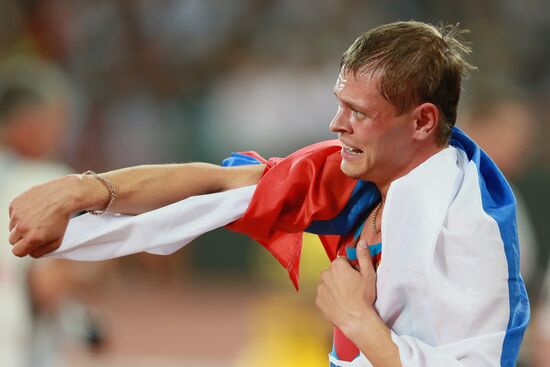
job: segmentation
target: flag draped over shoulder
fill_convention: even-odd
[[[392,339],[399,349],[403,366],[425,367],[454,366],[514,366],[529,317],[529,303],[523,282],[519,273],[519,249],[515,213],[515,199],[508,184],[494,163],[470,138],[455,128],[448,148],[431,157],[409,173],[391,183],[382,217],[382,244],[384,256],[378,270],[376,311],[391,330]],[[349,179],[340,172],[340,148],[336,142],[325,142],[305,148],[282,160],[276,159],[267,162],[266,170],[244,215],[228,227],[250,235],[264,245],[289,271],[291,277],[296,285],[301,242],[301,232],[305,230],[324,235],[331,234],[337,237],[321,236],[329,257],[334,257],[338,236],[347,234],[378,198],[376,190],[367,183]],[[372,366],[361,352],[352,362],[342,361],[333,355],[329,356],[331,366]]]
[[[254,152],[235,153],[223,162],[223,166],[233,166],[264,163],[266,168],[246,211],[241,218],[227,226],[229,229],[246,234],[264,246],[287,270],[296,288],[298,288],[299,268],[303,231],[321,234],[321,240],[330,259],[335,258],[338,243],[341,235],[347,235],[366,212],[378,199],[380,194],[374,185],[347,177],[340,169],[341,157],[341,144],[336,140],[318,143],[301,149],[285,158],[272,158],[267,161]]]
[[[415,367],[466,366],[514,366],[529,318],[529,302],[519,271],[519,247],[515,215],[515,200],[511,189],[494,163],[471,139],[455,127],[448,147],[428,159],[406,175],[391,183],[382,216],[382,260],[377,271],[377,299],[374,307],[391,332],[392,340],[398,346],[402,365]],[[329,257],[334,258],[339,236],[347,235],[380,197],[373,184],[348,178],[340,172],[340,144],[334,140],[305,147],[283,159],[265,160],[255,153],[235,154],[227,161],[227,165],[266,163],[266,169],[258,185],[213,194],[197,196],[136,216],[86,215],[71,219],[61,247],[49,256],[78,260],[102,260],[144,251],[165,255],[174,252],[201,234],[223,226],[247,234],[261,243],[288,269],[293,282],[297,285],[302,231],[320,233]],[[362,353],[354,361],[344,362],[332,355],[328,358],[333,366],[372,366]]]

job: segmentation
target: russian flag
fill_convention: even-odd
[[[378,273],[378,299],[375,306],[392,331],[393,341],[399,346],[403,364],[409,366],[515,366],[522,338],[529,319],[529,303],[524,284],[519,272],[519,247],[516,223],[515,198],[503,175],[489,157],[463,132],[455,127],[448,147],[390,186],[382,221],[382,246],[383,258]],[[288,271],[293,282],[297,287],[302,231],[320,234],[329,258],[334,258],[343,237],[359,224],[380,197],[375,185],[346,177],[340,170],[340,144],[336,141],[327,141],[304,148],[283,159],[277,158],[265,161],[255,153],[234,154],[224,165],[266,163],[266,170],[244,215],[227,227],[250,236],[267,248]],[[370,365],[362,353],[351,365],[331,354],[331,363],[336,366]]]
[[[515,366],[520,344],[529,319],[529,302],[519,271],[519,247],[516,224],[515,200],[510,187],[494,163],[472,140],[455,127],[449,146],[391,184],[382,216],[382,259],[377,271],[377,312],[390,329],[404,366]],[[61,247],[49,256],[79,260],[103,260],[142,251],[166,255],[178,250],[201,234],[222,226],[247,234],[265,246],[287,270],[297,287],[302,233],[308,231],[319,234],[329,257],[334,258],[342,237],[359,224],[380,196],[373,184],[348,178],[340,170],[340,144],[336,141],[327,141],[304,148],[283,159],[277,158],[265,160],[255,153],[235,154],[225,163],[229,165],[266,163],[266,169],[258,185],[212,194],[192,197],[156,210],[136,216],[103,215],[99,216],[84,215],[71,220]],[[371,366],[362,353],[350,363],[329,355],[330,363],[335,366]]]

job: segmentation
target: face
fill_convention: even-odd
[[[371,73],[359,73],[355,76],[349,73],[341,72],[334,88],[334,92],[338,101],[338,110],[330,125],[331,131],[338,133],[338,137],[343,145],[341,169],[348,176],[370,181],[380,186],[388,184],[405,173],[414,153],[413,148],[414,119],[411,111],[399,115],[394,106],[382,96],[379,90],[379,75]]]
[[[467,131],[474,139],[489,155],[496,163],[506,176],[512,178],[520,176],[527,167],[531,157],[533,142],[537,133],[537,124],[531,113],[528,106],[524,105],[520,102],[506,99],[490,107],[489,113],[474,120],[470,121],[471,130]]]
[[[20,154],[31,159],[37,159],[44,158],[58,150],[60,147],[63,134],[68,122],[66,107],[63,103],[55,104],[42,104],[24,107],[14,115],[11,126],[7,131],[7,139],[12,149],[16,150]]]

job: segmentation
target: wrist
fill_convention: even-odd
[[[89,170],[82,174],[82,177],[91,176],[101,182],[109,192],[109,198],[108,202],[104,208],[100,210],[88,210],[88,213],[95,215],[99,215],[103,214],[107,211],[109,211],[114,202],[116,198],[116,190],[114,184],[108,179],[103,176],[97,174],[93,171]]]
[[[98,210],[104,208],[109,199],[109,193],[99,180],[98,180],[92,176],[88,176],[81,174],[73,174],[65,177],[69,186],[70,198],[67,203],[68,205],[68,210],[72,213],[84,210]]]
[[[84,196],[81,192],[80,183],[81,185],[78,175],[68,175],[62,177],[57,180],[58,184],[57,186],[58,190],[62,196],[62,200],[56,200],[59,210],[68,216],[70,216],[79,211],[82,210],[82,199]]]
[[[341,330],[365,355],[370,362],[375,366],[401,366],[398,346],[393,341],[391,337],[391,331],[385,324],[373,307],[368,307],[355,318],[355,321],[349,320]]]
[[[362,334],[369,329],[369,325],[373,325],[379,317],[373,307],[366,307],[359,312],[359,313],[349,316],[339,327],[346,336],[351,340],[360,339],[364,336]]]

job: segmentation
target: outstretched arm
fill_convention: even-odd
[[[117,189],[117,198],[110,210],[117,213],[132,214],[138,214],[164,206],[191,196],[223,191],[235,188],[256,184],[261,176],[264,169],[264,165],[258,165],[235,167],[225,167],[204,163],[191,163],[187,164],[151,165],[126,168],[109,172],[102,175],[111,181]],[[76,200],[79,204],[76,210],[99,210],[105,207],[109,199],[109,193],[101,182],[92,176],[77,175],[68,178],[72,183]]]
[[[10,205],[10,242],[13,246],[13,253],[17,256],[27,256],[39,257],[56,249],[61,244],[69,219],[74,213],[84,210],[101,210],[108,204],[110,194],[106,187],[93,176],[81,175],[69,175],[35,187],[15,198]],[[228,190],[257,183],[263,172],[264,165],[257,165],[225,168],[205,163],[154,165],[133,167],[108,172],[102,175],[112,182],[116,188],[117,198],[110,210],[114,212],[129,214],[138,214],[158,208],[191,196]]]

